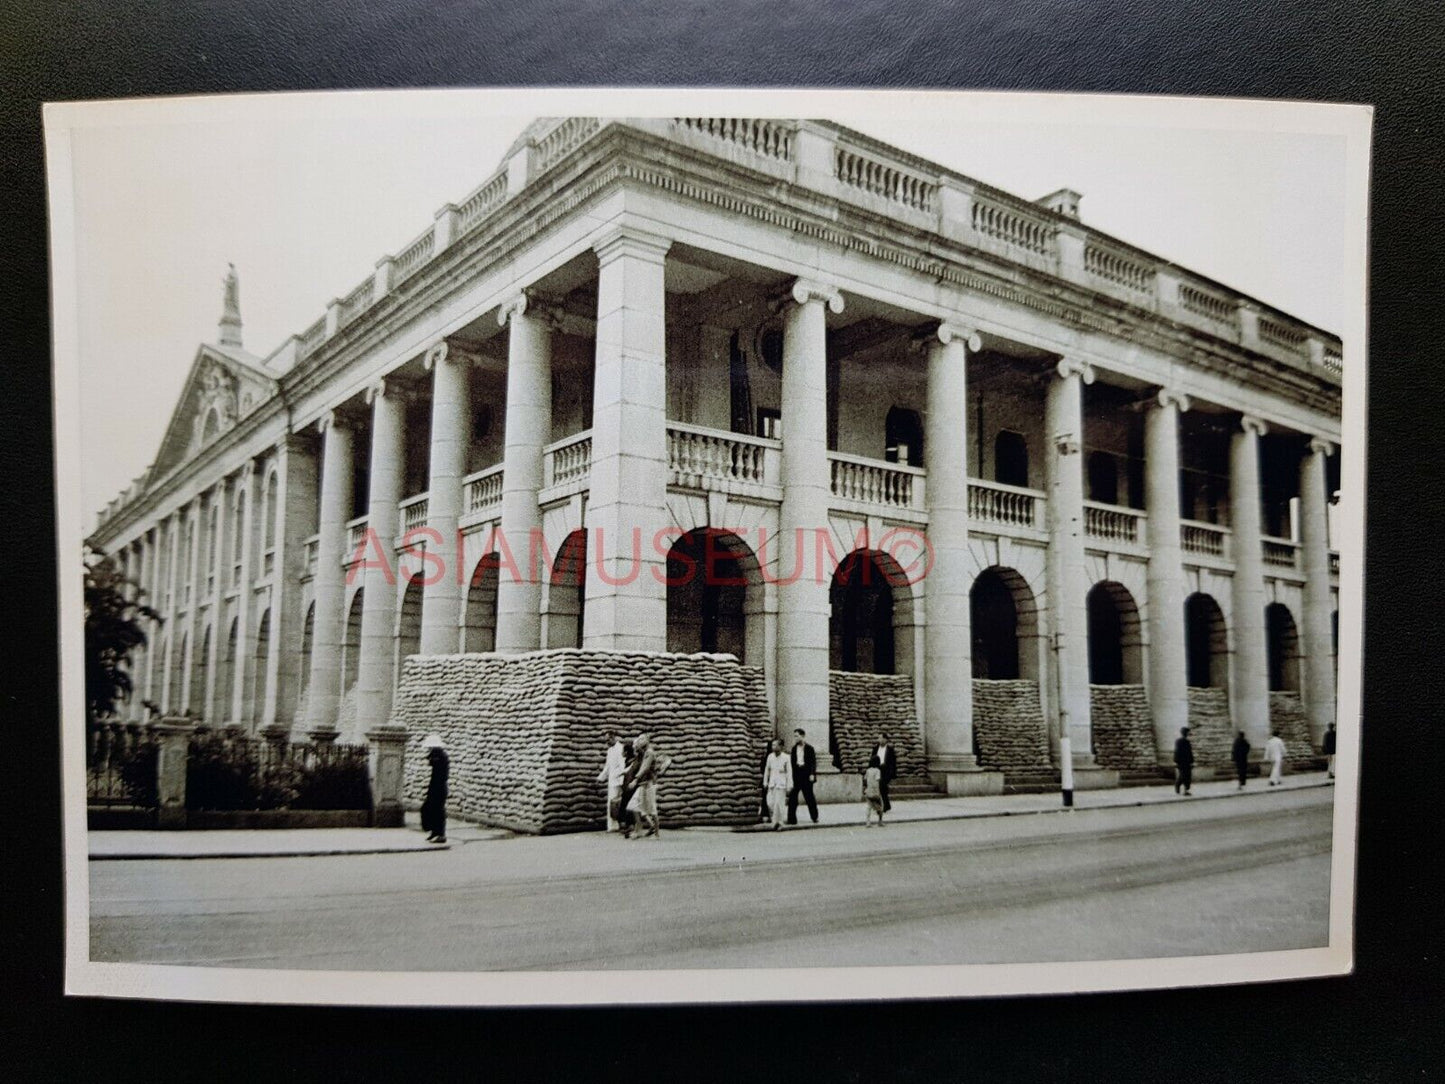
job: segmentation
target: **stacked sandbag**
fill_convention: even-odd
[[[605,735],[610,729],[628,738],[649,732],[659,753],[674,759],[658,788],[659,815],[666,826],[750,823],[757,811],[756,769],[761,732],[769,729],[761,669],[740,666],[732,655],[614,652],[567,649],[508,656],[489,654],[407,658],[394,709],[394,720],[410,730],[405,773],[407,801],[420,803],[430,771],[420,742],[429,731],[439,734],[451,757],[451,807],[462,816],[527,832],[553,833],[602,827],[605,817],[605,789],[596,781],[606,755]]]
[[[1232,747],[1236,732],[1232,727],[1228,691],[1222,688],[1188,687],[1188,722],[1196,766],[1231,767]],[[1172,744],[1166,755],[1172,761]]]
[[[1051,767],[1048,727],[1043,714],[1037,682],[1028,680],[1001,680],[973,679],[973,724],[976,755],[982,767],[1006,772]]]
[[[1272,731],[1279,733],[1286,746],[1286,764],[1294,768],[1313,767],[1317,756],[1312,742],[1308,720],[1303,705],[1300,693],[1295,691],[1270,691],[1270,723]]]
[[[1091,685],[1091,729],[1096,760],[1101,767],[1119,770],[1144,770],[1156,767],[1160,761],[1155,743],[1155,733],[1146,688],[1141,685]]]
[[[898,777],[927,777],[926,759],[915,705],[912,678],[907,676],[833,671],[829,674],[830,725],[838,753],[842,772],[858,772],[866,767],[881,732],[887,735],[895,750]]]

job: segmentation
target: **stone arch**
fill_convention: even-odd
[[[342,674],[341,693],[343,697],[352,689],[358,680],[362,622],[364,603],[364,588],[358,588],[354,593],[348,608],[342,647]]]
[[[314,641],[315,605],[314,599],[308,606],[304,617],[300,651],[301,655],[301,670],[300,675],[301,697],[303,701],[310,695],[311,665]],[[298,716],[303,716],[302,712],[298,711]]]
[[[734,532],[710,528],[696,528],[676,539],[667,556],[667,650],[688,653],[703,651],[734,654],[741,662],[760,661],[763,650],[763,576],[754,551]]]
[[[1103,581],[1093,586],[1087,597],[1089,654],[1089,682],[1095,685],[1138,685],[1143,682],[1142,623],[1138,607],[1132,595],[1124,585],[1113,581]]]
[[[239,626],[239,617],[233,617],[229,624],[226,643],[221,659],[220,670],[217,676],[216,687],[222,700],[218,708],[218,718],[224,722],[240,722],[232,717],[235,701],[237,670],[237,657]]]
[[[258,622],[251,672],[251,680],[247,705],[247,717],[253,730],[264,712],[266,689],[267,658],[269,653],[271,608],[267,607],[262,613]]]
[[[1039,681],[1041,636],[1036,598],[1023,576],[1012,568],[993,566],[978,573],[970,592],[971,622],[973,645],[973,677],[982,679],[1001,680],[1017,679]]]
[[[1266,605],[1265,615],[1266,621],[1268,685],[1270,692],[1300,692],[1300,661],[1299,638],[1296,624],[1287,606],[1277,602]]]
[[[581,646],[585,619],[585,587],[587,572],[587,532],[579,527],[567,534],[558,547],[545,583],[543,625],[543,646],[549,648],[573,648]]]
[[[849,672],[914,675],[915,598],[908,576],[888,552],[862,548],[849,552],[836,567],[830,589],[830,670]]]
[[[412,575],[406,582],[397,616],[396,635],[396,652],[394,660],[394,688],[399,687],[402,665],[404,658],[420,653],[422,625],[423,587],[421,575]]]
[[[1197,591],[1185,600],[1185,618],[1187,685],[1192,688],[1228,688],[1228,633],[1223,613],[1213,596]]]
[[[499,552],[493,551],[481,556],[474,567],[470,580],[465,602],[462,650],[468,653],[491,652],[495,650],[499,569]]]

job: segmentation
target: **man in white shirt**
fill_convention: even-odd
[[[1273,786],[1282,784],[1282,767],[1286,752],[1286,746],[1279,734],[1275,731],[1265,744],[1264,758],[1272,762],[1268,785]]]
[[[608,747],[604,766],[597,780],[607,785],[607,831],[616,832],[620,830],[620,824],[614,815],[616,803],[619,797],[626,770],[623,742],[620,737],[613,733],[607,733]]]
[[[879,768],[881,774],[880,787],[884,812],[892,809],[888,791],[889,785],[896,775],[897,769],[896,753],[886,734],[880,734],[874,750],[866,767],[875,766]]]

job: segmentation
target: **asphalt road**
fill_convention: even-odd
[[[444,852],[322,857],[90,863],[92,960],[277,968],[439,970],[607,969],[1027,962],[1186,955],[1315,947],[1327,943],[1332,787],[1227,800],[1005,818],[750,834],[705,831],[665,832],[663,840],[626,842],[601,835],[478,840]]]

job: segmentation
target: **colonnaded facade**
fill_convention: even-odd
[[[1272,727],[1284,731],[1294,757],[1310,759],[1334,716],[1337,560],[1329,539],[1341,426],[1341,345],[1337,337],[1086,226],[1069,189],[1031,203],[829,122],[697,118],[622,120],[571,117],[529,125],[493,175],[267,357],[244,349],[237,280],[229,275],[217,342],[202,345],[153,465],[102,512],[90,544],[116,558],[164,616],[135,660],[137,694],[124,710],[139,720],[143,702],[253,731],[359,735],[388,724],[404,657],[571,647],[624,652],[726,652],[761,670],[775,729],[837,752],[842,728],[885,727],[913,742],[934,785],[962,794],[997,790],[1007,775],[1056,771],[1061,736],[1069,736],[1079,786],[1105,785],[1167,762],[1180,726],[1193,723],[1203,762],[1220,761],[1236,728],[1260,750]]]

